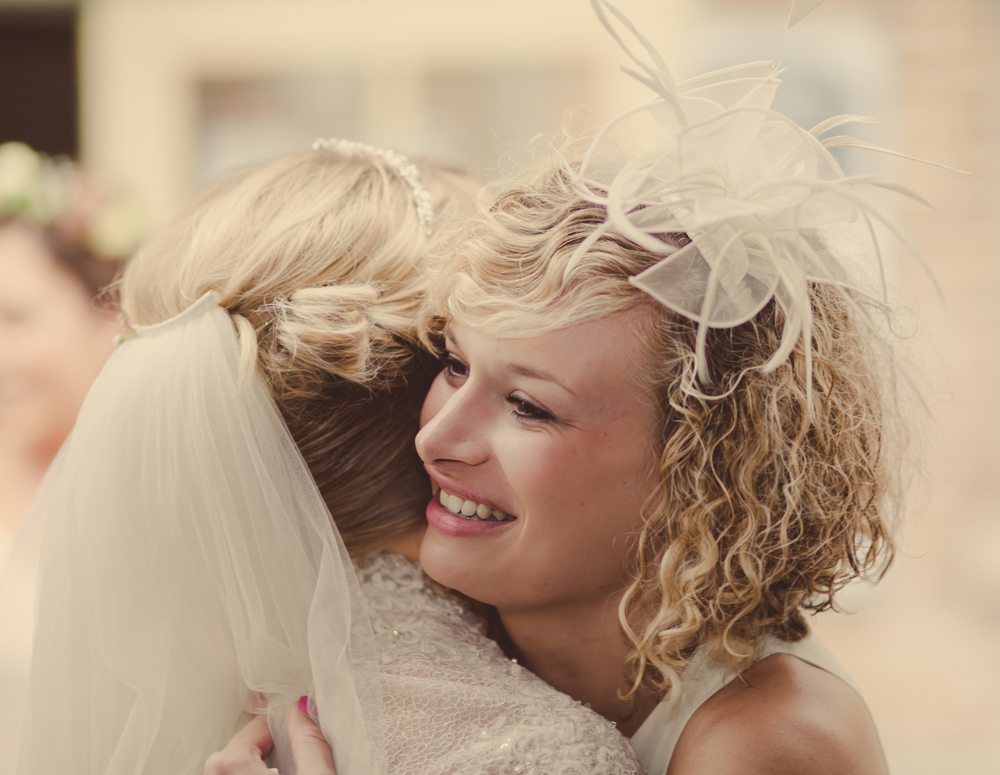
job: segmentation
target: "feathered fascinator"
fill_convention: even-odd
[[[822,0],[793,0],[788,23],[788,27],[792,26],[814,10],[824,1]]]
[[[755,62],[717,71],[676,84],[662,57],[626,16],[605,0],[590,0],[602,23],[639,69],[624,71],[656,92],[657,98],[614,119],[598,134],[573,179],[579,196],[607,208],[607,221],[580,246],[580,256],[605,233],[614,232],[664,259],[629,281],[673,311],[698,323],[695,375],[702,385],[711,383],[705,351],[708,329],[735,327],[753,318],[773,298],[786,314],[780,346],[761,368],[770,373],[786,361],[801,336],[806,340],[806,386],[812,383],[810,283],[823,283],[853,289],[878,303],[886,299],[882,260],[872,221],[880,221],[924,263],[917,250],[891,220],[852,189],[861,182],[894,191],[927,204],[917,193],[874,174],[847,177],[828,149],[835,147],[853,147],[899,155],[843,135],[825,136],[840,125],[871,119],[851,115],[833,116],[807,131],[771,107],[782,72],[771,62]],[[878,290],[862,288],[853,254],[860,251],[876,271]],[[622,152],[618,137],[635,138],[631,128],[639,121],[654,125],[653,135],[642,134],[638,151]],[[649,61],[634,54],[609,20],[610,12],[643,48]],[[689,390],[699,392],[692,379]],[[682,232],[691,242],[676,238]]]

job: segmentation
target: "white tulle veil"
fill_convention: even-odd
[[[341,775],[385,772],[378,659],[352,564],[306,466],[259,376],[239,374],[239,339],[232,318],[211,292],[170,321],[142,328],[118,348],[91,389],[73,431],[47,475],[0,585],[0,615],[8,624],[24,609],[38,547],[38,584],[32,660],[21,744],[16,773],[106,773],[118,775],[200,773],[205,759],[247,721],[256,691],[267,696],[272,723],[279,731],[289,704],[305,693],[314,698]],[[23,611],[20,626],[0,634],[5,646],[26,635]],[[16,712],[26,697],[10,686],[4,705]],[[283,773],[295,772],[284,750],[274,758]],[[5,750],[3,767],[13,767],[12,756]]]

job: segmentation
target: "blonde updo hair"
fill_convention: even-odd
[[[431,380],[430,357],[418,348],[415,319],[425,285],[417,266],[435,241],[447,238],[459,217],[468,216],[476,188],[463,170],[435,161],[420,162],[419,169],[434,204],[434,237],[427,239],[417,218],[412,188],[381,160],[322,149],[298,153],[248,171],[209,189],[181,216],[142,246],[119,282],[123,311],[131,324],[153,324],[175,316],[207,292],[216,290],[238,329],[244,370],[259,369],[314,477],[351,555],[356,557],[378,552],[391,540],[423,524],[423,512],[431,492],[413,445],[422,401]]]
[[[633,686],[669,690],[698,648],[736,671],[753,663],[767,635],[796,642],[809,632],[804,613],[833,607],[837,591],[856,577],[880,577],[893,557],[892,515],[900,490],[896,443],[900,425],[888,351],[866,311],[845,292],[820,284],[810,288],[814,317],[812,336],[814,423],[808,414],[803,340],[787,363],[770,374],[759,369],[778,348],[785,316],[773,300],[752,320],[735,328],[710,330],[706,349],[713,384],[699,397],[689,389],[695,367],[696,325],[651,299],[627,281],[662,258],[613,233],[600,237],[578,262],[571,261],[578,246],[606,219],[605,209],[582,200],[571,189],[567,168],[560,166],[503,191],[473,225],[461,249],[436,267],[422,321],[422,336],[432,345],[449,319],[492,337],[528,337],[628,310],[636,310],[633,333],[644,349],[647,368],[630,377],[647,390],[659,418],[651,438],[660,484],[635,543],[634,574],[618,613],[631,650],[624,669]],[[686,234],[662,235],[684,245]]]

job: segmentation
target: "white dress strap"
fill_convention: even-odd
[[[700,650],[684,672],[684,678],[677,692],[672,691],[654,710],[631,739],[631,744],[648,775],[664,775],[678,741],[687,723],[701,705],[736,677],[736,673],[709,660]],[[846,669],[816,636],[810,635],[802,641],[791,643],[770,637],[764,644],[760,659],[777,653],[790,654],[841,679],[861,695],[860,689]]]

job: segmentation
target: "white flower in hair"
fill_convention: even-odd
[[[142,208],[135,199],[127,196],[110,196],[108,192],[99,188],[77,165],[65,158],[51,158],[19,142],[0,143],[0,215],[12,215],[45,227],[56,228],[66,238],[85,247],[99,260],[120,261],[138,245],[145,230],[145,218]]]
[[[657,98],[614,119],[597,135],[573,182],[585,200],[607,207],[607,221],[578,249],[581,256],[603,233],[614,232],[665,258],[630,281],[673,311],[698,323],[696,374],[703,384],[710,383],[705,347],[708,329],[734,327],[751,319],[774,297],[786,315],[780,347],[761,368],[771,372],[787,360],[800,336],[806,338],[806,384],[811,387],[811,307],[807,285],[822,283],[864,291],[838,243],[836,257],[830,247],[848,231],[875,265],[885,295],[880,252],[871,221],[881,221],[920,259],[918,251],[892,222],[851,188],[861,182],[899,192],[926,204],[915,192],[875,175],[846,176],[828,149],[842,145],[892,153],[845,136],[819,138],[843,123],[871,120],[857,116],[837,116],[807,131],[771,107],[781,74],[772,62],[755,62],[717,71],[676,84],[659,53],[622,13],[604,0],[590,0],[602,23],[641,71],[627,71],[656,92]],[[607,8],[647,51],[649,63],[634,55],[608,19]],[[634,131],[636,122],[654,119],[655,141]],[[622,153],[618,139],[623,133],[627,140],[639,138],[639,151]],[[687,234],[691,243],[678,246],[678,233]]]

